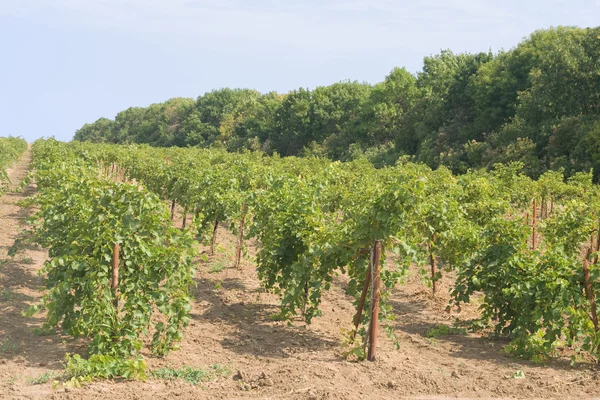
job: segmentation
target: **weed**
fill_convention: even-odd
[[[437,325],[439,326],[429,329],[426,335],[427,338],[436,338],[441,336],[450,335],[467,335],[467,329],[459,327],[452,327],[442,324]]]
[[[225,264],[222,262],[219,262],[212,264],[210,268],[209,269],[209,273],[217,273],[223,271],[225,268]]]
[[[27,197],[27,198],[17,201],[16,204],[17,205],[23,208],[28,208],[32,206],[36,200],[35,197]],[[26,182],[26,180],[23,180],[20,186],[23,185],[24,182]],[[20,189],[24,189],[22,188],[20,187]]]
[[[361,361],[366,359],[366,355],[365,350],[362,345],[362,338],[366,333],[365,329],[361,328],[357,333],[359,335],[355,336],[353,328],[352,330],[343,329],[343,327],[341,331],[342,335],[341,342],[342,356],[347,360],[352,360]],[[273,314],[270,318],[273,319]]]
[[[292,317],[290,313],[288,312],[287,312],[282,311],[271,314],[269,317],[272,321],[279,321],[277,322],[289,320]]]
[[[4,289],[0,291],[0,301],[7,302],[15,299],[16,297],[15,293],[7,289]]]
[[[469,330],[473,332],[482,331],[489,328],[490,326],[491,320],[487,319],[488,320],[482,319],[476,319],[474,320],[469,322],[468,325]]]
[[[193,385],[197,385],[201,382],[206,382],[218,379],[220,377],[225,377],[232,373],[229,367],[217,364],[214,364],[205,369],[191,367],[187,366],[177,369],[171,367],[165,368],[161,368],[151,372],[152,376],[158,379],[173,381],[178,380],[182,380]]]
[[[56,331],[51,327],[45,325],[40,328],[34,328],[32,332],[36,336],[48,336],[55,335]]]
[[[525,379],[525,375],[523,371],[521,370],[517,370],[517,371],[513,373],[510,377],[510,378],[515,379]]]
[[[30,377],[26,378],[26,382],[29,384],[34,385],[44,384],[48,382],[53,378],[55,373],[53,372],[46,372],[42,374],[35,377]]]
[[[77,354],[67,354],[64,361],[65,367],[65,379],[70,379],[66,384],[71,384],[76,387],[93,379],[109,379],[117,377],[122,377],[128,379],[133,379],[146,380],[146,363],[141,357],[126,359],[113,356],[106,354],[95,354],[86,359]]]
[[[19,348],[19,344],[14,341],[9,337],[3,340],[0,340],[0,352],[9,353],[15,353],[17,352]]]
[[[12,258],[13,258],[19,253],[23,252],[26,248],[26,244],[24,240],[25,239],[18,237],[8,251],[8,256]]]

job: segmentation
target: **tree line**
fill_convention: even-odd
[[[535,32],[511,49],[506,51],[456,54],[449,49],[424,58],[422,70],[414,75],[404,68],[394,68],[382,82],[373,85],[354,81],[344,81],[310,90],[302,88],[283,94],[274,92],[264,93],[249,89],[217,89],[197,98],[176,98],[146,107],[133,107],[118,113],[114,120],[102,118],[77,130],[74,139],[80,141],[119,143],[144,143],[156,146],[191,146],[224,148],[230,151],[254,150],[271,154],[326,157],[335,160],[350,160],[365,157],[377,166],[393,164],[401,157],[407,156],[436,168],[443,164],[456,173],[464,173],[470,168],[489,167],[497,163],[522,162],[527,175],[537,177],[547,170],[563,170],[567,177],[578,171],[600,170],[600,28],[557,27]]]

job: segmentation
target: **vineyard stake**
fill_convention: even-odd
[[[436,295],[437,287],[436,275],[437,271],[437,257],[433,251],[431,249],[431,244],[428,244],[429,254],[430,263],[431,269],[432,291],[434,296]],[[436,238],[436,234],[434,233],[432,237],[432,241],[435,245]]]
[[[217,220],[215,220],[215,225],[214,223],[212,238],[211,243],[211,247],[210,249],[211,255],[214,255],[215,251],[216,241],[217,236],[217,232],[219,221]]]
[[[244,227],[246,212],[247,207],[245,203],[242,205],[242,209],[241,218],[239,232],[238,242],[236,252],[235,268],[240,268],[241,266],[241,259],[243,247],[243,243]]]
[[[354,341],[362,315],[363,310],[370,284],[371,278],[371,269],[373,261],[373,255],[374,251],[372,249],[368,268],[366,274],[360,299],[358,304],[357,311],[354,318],[354,322],[355,328],[352,337],[352,341]]]
[[[591,318],[596,332],[600,331],[599,325],[596,306],[595,299],[595,294],[591,282],[589,268],[589,259],[591,252],[591,248],[588,248],[583,264],[583,268],[585,283],[585,291],[587,296],[590,303]]]
[[[306,314],[306,310],[308,301],[309,293],[309,284],[308,280],[305,284],[304,288],[304,292],[302,310],[302,315],[305,316]]]
[[[532,218],[532,249],[535,250],[536,248],[536,200],[534,197],[533,202],[533,208],[532,213],[533,211]]]
[[[115,243],[113,248],[112,263],[112,272],[111,287],[114,291],[114,297],[113,304],[116,310],[118,307],[118,293],[119,271],[119,259],[120,245],[117,243]]]
[[[366,334],[363,340],[362,346],[363,354],[367,354],[366,348],[370,341],[372,325],[371,323],[371,319],[369,319],[369,323],[368,325]],[[374,264],[375,242],[371,248],[371,252],[369,268],[370,275],[372,279],[374,271],[373,272]],[[373,305],[373,300],[374,292],[373,294],[372,280],[370,284],[371,287],[370,294],[370,305]]]
[[[541,207],[540,214],[540,218],[543,219],[546,217],[545,209],[546,205],[545,197],[543,196],[541,200],[541,204],[540,209]]]
[[[182,228],[180,229],[184,230],[186,226],[187,218],[188,207],[186,206],[184,209],[183,217]]]
[[[595,249],[596,254],[594,260],[594,264],[597,264],[598,262],[598,254],[600,251],[600,223],[599,221],[599,226],[597,234],[596,246]]]
[[[170,220],[173,221],[174,219],[175,212],[176,202],[175,200],[172,200],[171,209]]]
[[[378,330],[378,323],[380,296],[380,265],[382,249],[382,240],[377,240],[375,244],[373,260],[372,285],[372,292],[373,300],[371,304],[371,316],[370,325],[369,346],[367,359],[370,361],[376,361],[376,354]]]

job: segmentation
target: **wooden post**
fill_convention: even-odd
[[[302,315],[305,316],[306,314],[306,310],[308,301],[309,293],[309,284],[308,280],[305,284],[304,288],[304,292],[302,310]]]
[[[211,255],[215,253],[216,240],[217,236],[217,232],[219,221],[217,220],[215,220],[215,224],[214,225],[212,238],[210,251],[211,253]]]
[[[535,197],[533,200],[533,208],[532,213],[533,211],[532,218],[532,249],[535,250],[536,248],[536,207],[537,205]]]
[[[540,214],[540,218],[543,219],[546,217],[545,214],[545,208],[546,204],[544,195],[541,199]]]
[[[174,219],[176,205],[176,201],[172,199],[171,210],[170,220],[173,221]]]
[[[372,253],[369,264],[365,278],[361,295],[358,305],[356,314],[354,317],[354,322],[355,328],[352,336],[352,340],[354,341],[362,315],[367,294],[369,289],[371,278],[371,268],[373,259],[373,255]]]
[[[525,221],[527,226],[529,226],[529,213],[527,210],[525,217]]]
[[[435,253],[431,250],[431,246],[432,245],[428,244],[429,251],[429,255],[431,270],[432,290],[433,296],[435,296],[437,291],[437,282],[436,278],[437,270],[437,257]],[[436,237],[435,232],[432,237],[432,240],[435,245]]]
[[[369,343],[368,354],[367,359],[370,361],[376,361],[376,356],[378,329],[379,306],[380,300],[380,265],[382,250],[382,240],[377,240],[375,243],[372,270],[372,294],[373,300],[371,306],[371,313]]]
[[[594,264],[597,264],[598,262],[598,254],[600,251],[600,221],[599,224],[596,241],[596,245],[595,249],[596,255],[594,259]]]
[[[182,225],[182,230],[185,229],[187,220],[187,215],[188,209],[187,205],[184,209]]]
[[[113,304],[116,310],[118,307],[118,294],[119,272],[119,259],[120,245],[117,243],[115,243],[113,248],[112,263],[112,272],[111,287],[114,291],[114,297]]]
[[[236,252],[235,267],[240,269],[241,265],[241,259],[243,247],[243,243],[244,227],[246,212],[247,207],[245,203],[242,206],[241,218],[239,231],[238,242]]]
[[[589,259],[591,252],[591,248],[588,248],[583,264],[583,268],[585,284],[585,289],[586,295],[590,303],[591,318],[596,332],[600,331],[599,330],[599,325],[596,306],[595,299],[595,294],[591,282],[589,268]]]

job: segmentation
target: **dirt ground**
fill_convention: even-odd
[[[26,319],[20,312],[38,301],[43,294],[42,279],[36,275],[47,256],[46,250],[25,247],[12,259],[6,255],[32,211],[21,207],[16,203],[35,192],[35,186],[30,185],[20,192],[10,192],[0,199],[0,399],[147,399],[213,399],[375,399],[518,398],[600,398],[600,378],[596,364],[579,364],[573,367],[566,357],[541,365],[504,356],[501,351],[506,342],[489,339],[486,334],[448,335],[431,339],[426,337],[427,330],[441,323],[451,325],[456,318],[465,320],[476,316],[476,305],[464,306],[460,314],[445,313],[451,278],[446,276],[441,283],[440,293],[435,300],[415,272],[392,296],[392,303],[396,310],[395,332],[400,341],[400,350],[395,350],[392,342],[381,331],[377,362],[350,362],[342,359],[340,345],[343,329],[350,329],[354,309],[350,298],[343,293],[344,277],[339,276],[333,289],[324,295],[323,314],[310,325],[274,321],[269,317],[277,311],[278,298],[261,290],[252,259],[256,249],[251,245],[241,270],[232,268],[235,238],[221,226],[216,254],[204,262],[199,261],[192,313],[192,322],[187,329],[180,349],[161,359],[145,354],[150,369],[189,366],[204,369],[216,363],[232,370],[227,376],[195,386],[181,381],[165,381],[151,378],[144,382],[120,381],[99,381],[80,388],[52,388],[51,383],[33,384],[31,380],[46,373],[60,374],[64,353],[83,351],[86,344],[56,334],[45,336],[35,331],[43,323],[43,315]],[[14,187],[27,173],[29,153],[9,171]],[[233,378],[239,370],[245,376],[246,385]]]

